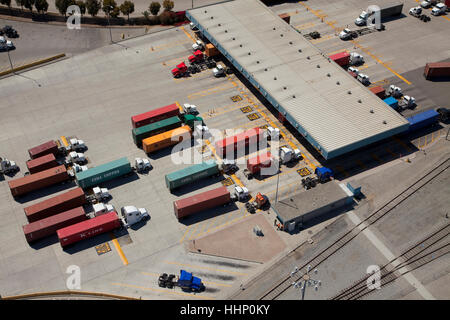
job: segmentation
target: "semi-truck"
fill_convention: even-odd
[[[160,133],[164,132],[180,127],[182,123],[178,116],[175,116],[156,122],[137,128],[132,128],[132,136],[135,143],[137,147],[142,147],[142,140]]]
[[[142,142],[143,150],[147,153],[151,153],[165,148],[179,143],[185,138],[192,138],[192,129],[187,125],[171,130],[166,132],[155,135],[145,139]]]
[[[389,17],[401,15],[403,7],[403,3],[399,2],[394,2],[396,3],[393,3],[381,6],[379,11],[380,13],[381,23],[384,20]],[[362,26],[367,24],[367,20],[378,11],[373,10],[373,11],[367,10],[369,11],[362,11],[362,12],[359,17],[355,20],[355,24],[359,26]]]
[[[132,169],[131,165],[129,161],[126,157],[121,158],[81,172],[77,172],[75,175],[76,182],[80,188],[87,188],[119,177],[127,174],[131,173]]]
[[[180,115],[180,110],[178,105],[176,103],[162,107],[140,114],[131,117],[132,128],[138,128],[145,125],[165,119],[176,116]]]

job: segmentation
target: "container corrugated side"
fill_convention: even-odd
[[[263,130],[258,127],[253,128],[233,136],[228,137],[220,141],[216,142],[216,150],[219,155],[223,156],[225,152],[228,152],[228,150],[236,150],[238,145],[248,146],[250,142],[259,143],[263,136]]]
[[[188,138],[190,139],[192,134],[192,129],[186,125],[181,127],[162,133],[156,135],[145,139],[142,142],[143,146],[143,150],[147,153],[149,153],[160,150],[173,145],[180,143],[183,139]]]
[[[81,172],[76,173],[75,175],[77,183],[81,188],[85,188],[105,182],[126,174],[130,173],[132,169],[129,160],[125,157],[118,159]]]
[[[193,196],[178,200],[173,202],[174,208],[174,213],[177,218],[180,219],[193,214],[199,212],[213,208],[230,202],[231,200],[230,193],[226,187],[220,187],[215,189],[204,192]]]
[[[137,128],[155,122],[171,117],[180,115],[180,110],[178,104],[172,104],[167,106],[162,107],[137,115],[131,117],[132,127]]]
[[[270,167],[274,159],[271,153],[267,152],[256,156],[257,157],[249,158],[247,161],[247,169],[254,174],[259,172],[262,167]]]
[[[38,220],[43,219],[56,214],[76,207],[81,206],[86,203],[86,198],[83,189],[77,188],[45,200],[24,208],[25,214],[29,222],[33,222]]]
[[[27,161],[26,164],[28,169],[31,174],[48,169],[49,169],[58,165],[55,158],[54,154],[48,154],[41,157],[36,158],[32,160]]]
[[[11,192],[13,196],[20,196],[25,194],[48,186],[68,180],[69,176],[66,169],[64,165],[56,167],[42,171],[9,181],[8,184]]]
[[[166,186],[171,190],[179,187],[193,182],[219,173],[218,164],[214,161],[207,161],[170,173],[165,176]]]
[[[30,243],[37,240],[56,234],[57,230],[66,227],[83,221],[87,219],[84,209],[80,206],[60,213],[50,217],[33,222],[23,226],[23,229],[26,240]]]
[[[142,140],[149,137],[181,126],[182,122],[178,116],[174,116],[176,117],[172,117],[137,128],[132,129],[132,134],[134,142],[138,147],[142,147]]]
[[[60,242],[61,246],[66,246],[82,240],[90,238],[95,236],[112,230],[120,227],[120,221],[118,216],[116,212],[110,212],[76,224],[57,230],[57,235]]]
[[[414,130],[419,129],[437,122],[439,115],[440,114],[436,111],[431,109],[432,110],[427,110],[408,118],[407,119],[410,124],[409,131],[413,131]]]
[[[42,156],[48,154],[52,153],[52,154],[56,155],[58,151],[58,146],[54,140],[51,140],[35,147],[29,149],[28,152],[30,156],[31,160]]]

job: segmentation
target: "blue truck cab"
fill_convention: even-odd
[[[202,291],[206,288],[205,287],[200,278],[193,276],[193,274],[184,270],[180,270],[180,275],[178,281],[178,286],[184,291],[191,291],[198,292]]]
[[[315,175],[316,173],[317,177],[321,183],[325,182],[329,180],[334,177],[334,174],[332,170],[326,167],[317,167],[315,170]]]

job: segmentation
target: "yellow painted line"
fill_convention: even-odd
[[[356,40],[350,40],[354,45],[367,54],[373,59],[392,73],[409,85],[413,84],[412,83],[399,74],[394,70],[386,63],[382,61],[368,50],[357,42]]]
[[[179,242],[180,243],[182,243],[184,240],[189,231],[190,231],[191,225],[187,227],[186,230],[183,235]]]
[[[345,49],[338,49],[340,50],[336,50],[332,52],[327,53],[327,57],[328,56],[332,55],[336,53],[345,52],[349,53],[349,50]]]
[[[176,265],[184,267],[199,269],[209,270],[214,271],[219,271],[219,272],[232,274],[245,276],[248,273],[245,273],[233,271],[222,269],[213,268],[209,267],[201,266],[186,264],[179,263],[170,261],[163,261],[164,263],[169,264]]]
[[[156,292],[172,294],[173,295],[186,296],[195,298],[200,299],[215,300],[215,298],[205,296],[196,294],[190,294],[182,292],[172,291],[154,288],[150,288],[136,285],[119,283],[112,283],[112,285],[120,286],[125,287],[135,288],[148,291],[152,291]]]
[[[128,265],[128,261],[124,254],[120,245],[118,241],[114,235],[113,233],[110,233],[112,240],[113,243],[124,265]]]
[[[67,147],[69,146],[69,144],[66,137],[65,136],[61,136],[60,138],[64,146]]]
[[[327,35],[329,36],[318,38],[320,39],[314,39],[310,40],[310,42],[315,44],[323,42],[333,38],[335,38],[335,36],[333,35]]]
[[[183,26],[179,28],[186,34],[186,35],[190,40],[191,38],[191,40],[194,44],[196,41],[185,29]]]
[[[179,102],[177,101],[175,101],[175,103],[178,107],[181,113],[183,113],[183,109]]]
[[[195,231],[198,227],[198,223],[197,225],[196,223],[192,229],[192,232],[188,240],[188,241],[192,240],[195,235]]]
[[[25,69],[33,67],[62,58],[66,56],[65,53],[64,53],[40,60],[25,64],[21,66],[14,67],[12,70],[10,69],[3,71],[0,72],[0,77],[11,73],[14,72],[20,71]]]
[[[230,83],[227,83],[211,88],[197,92],[191,94],[187,96],[189,98],[187,99],[192,99],[192,97],[197,96],[202,97],[207,96],[211,94],[226,90],[227,89],[231,89],[232,87],[228,84]]]
[[[307,23],[295,26],[295,27],[297,30],[301,30],[309,28],[314,26],[316,24],[312,22],[309,23]]]
[[[206,231],[204,234],[200,234],[199,236],[202,236],[208,234],[208,233],[222,228],[232,223],[242,219],[250,215],[249,213],[248,213],[231,220],[230,220],[225,223],[224,223]]]
[[[228,105],[227,106],[216,109],[214,109],[211,111],[202,113],[202,115],[200,116],[204,117],[208,116],[209,118],[213,118],[220,115],[236,110],[237,110],[246,106],[247,106],[247,104],[241,105],[235,105],[235,103]]]

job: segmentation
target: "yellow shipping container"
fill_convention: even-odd
[[[142,140],[143,149],[146,153],[150,153],[173,145],[177,144],[183,140],[183,137],[187,137],[188,134],[191,138],[192,131],[190,127],[186,125],[182,127],[171,130]]]

